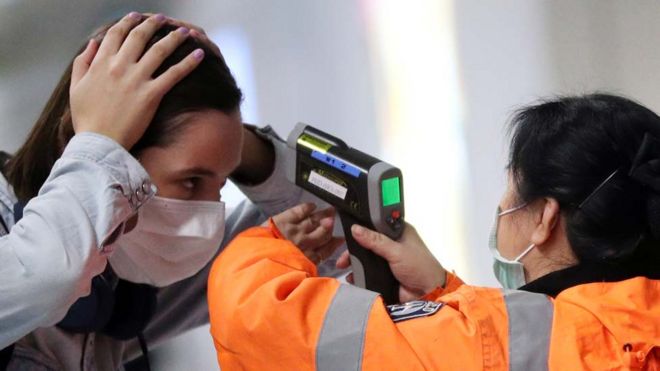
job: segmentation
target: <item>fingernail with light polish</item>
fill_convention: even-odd
[[[198,60],[199,60],[203,59],[204,55],[204,51],[201,49],[196,49],[193,53],[193,57]]]

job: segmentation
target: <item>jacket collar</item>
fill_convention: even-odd
[[[646,257],[636,256],[629,261],[616,263],[594,262],[584,262],[574,266],[550,273],[531,282],[521,287],[520,290],[544,294],[555,298],[561,292],[569,288],[583,284],[598,282],[616,282],[626,280],[635,277],[645,277],[651,279],[660,279],[660,264],[657,257]]]

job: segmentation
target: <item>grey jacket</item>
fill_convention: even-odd
[[[99,333],[85,334],[71,334],[51,325],[62,318],[68,306],[63,308],[53,305],[47,310],[56,311],[49,322],[39,322],[52,326],[37,329],[16,342],[13,357],[9,365],[9,370],[121,370],[125,362],[140,355],[141,351],[137,340],[119,341]],[[164,341],[208,322],[208,314],[206,296],[206,282],[212,260],[204,269],[194,276],[159,290],[157,296],[157,308],[144,333],[147,344],[151,348]],[[245,229],[263,222],[270,215],[274,215],[302,201],[302,199],[313,199],[286,180],[284,174],[286,144],[279,141],[271,130],[267,128],[258,132],[272,141],[275,147],[276,158],[274,174],[262,184],[255,186],[238,185],[249,199],[238,205],[227,217],[225,237],[222,246],[229,242],[235,235]],[[8,198],[15,203],[11,188],[6,186],[0,192],[0,198]],[[130,173],[140,173],[144,182],[148,180],[143,169],[126,169]],[[332,273],[329,267],[333,262],[330,260],[319,270]],[[137,161],[124,159],[131,166],[142,168]],[[98,181],[87,183],[81,187],[98,187]],[[62,246],[71,246],[74,241],[65,241]],[[83,171],[74,182],[80,182],[80,177],[86,177]],[[97,148],[86,148],[86,151],[95,152]],[[123,222],[131,214],[127,212]],[[92,220],[92,224],[100,222]]]
[[[144,188],[150,190],[148,174],[133,157],[114,141],[100,135],[86,133],[73,137],[61,157],[54,165],[50,175],[37,196],[25,207],[23,219],[14,226],[13,207],[16,202],[16,197],[4,177],[0,176],[0,216],[12,232],[8,234],[0,227],[0,348],[7,346],[38,327],[50,326],[62,319],[70,305],[79,297],[89,292],[91,277],[104,269],[106,257],[103,251],[104,241],[142,205],[133,196],[136,190]]]

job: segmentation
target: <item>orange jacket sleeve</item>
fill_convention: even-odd
[[[444,287],[439,287],[427,294],[422,298],[424,300],[437,301],[441,296],[449,294],[455,291],[461,287],[464,283],[458,276],[453,273],[446,271],[446,279]]]
[[[291,243],[278,237],[271,229],[261,227],[248,230],[237,237],[215,261],[210,274],[208,290],[211,330],[222,370],[321,370],[318,364],[323,361],[325,352],[339,352],[349,341],[342,338],[336,342],[328,341],[328,334],[342,327],[343,317],[333,317],[329,312],[336,309],[338,291],[370,292],[339,283],[336,279],[316,277],[316,267]],[[405,370],[507,369],[507,324],[506,311],[500,290],[479,289],[463,284],[456,276],[450,275],[444,290],[453,292],[438,297],[440,309],[428,316],[394,322],[379,296],[368,307],[364,320],[364,335],[358,345],[362,370]],[[346,314],[351,315],[350,306]]]

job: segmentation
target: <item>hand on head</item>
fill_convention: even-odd
[[[189,28],[181,27],[156,43],[144,53],[145,47],[152,36],[167,20],[163,15],[153,15],[142,21],[142,15],[133,12],[123,18],[109,29],[100,43],[94,39],[90,40],[85,50],[75,58],[72,69],[70,89],[70,101],[73,126],[76,133],[93,132],[105,135],[113,139],[129,150],[143,134],[150,122],[163,96],[178,82],[192,71],[204,57],[204,52],[198,48],[177,64],[155,78],[151,77],[161,64],[190,34]]]
[[[204,29],[198,26],[179,19],[171,18],[167,17],[167,23],[174,26],[186,28],[190,30],[190,36],[191,36],[199,40],[215,53],[216,55],[221,56],[221,52],[218,46],[209,39]],[[156,14],[152,13],[143,13],[144,16],[150,17]]]

